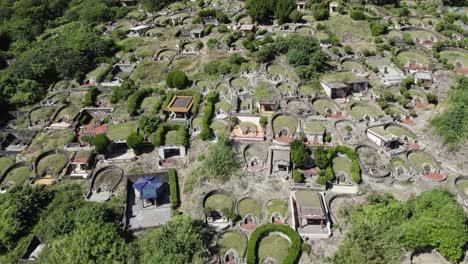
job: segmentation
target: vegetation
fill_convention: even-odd
[[[447,106],[444,112],[437,115],[431,122],[439,134],[451,150],[458,150],[459,144],[464,142],[468,136],[468,107],[467,109],[468,101],[468,78],[464,77],[458,80],[458,84],[450,90],[446,104]]]
[[[189,79],[188,78],[183,71],[178,70],[174,70],[167,75],[166,80],[166,85],[171,88],[183,89],[187,87],[189,83]]]
[[[309,148],[299,140],[294,140],[291,144],[290,149],[291,147],[291,160],[294,166],[298,167],[302,167],[308,161],[310,152]]]
[[[291,36],[277,38],[273,43],[265,45],[257,52],[256,56],[258,61],[265,62],[272,60],[277,55],[283,54],[286,55],[288,61],[296,70],[297,75],[302,79],[308,80],[316,78],[317,74],[323,72],[329,68],[327,55],[319,48],[319,43],[314,37],[299,35],[289,35]]]
[[[96,98],[99,92],[97,88],[96,87],[93,87],[89,88],[85,95],[83,104],[87,107],[94,106]]]
[[[163,146],[166,144],[176,144],[184,146],[188,146],[188,132],[186,128],[182,125],[165,123],[160,125],[159,126],[156,131],[153,135],[152,138],[152,142],[155,147],[158,147]],[[173,141],[169,142],[167,139],[167,135],[172,131],[176,131],[176,137]]]
[[[160,122],[160,118],[158,116],[150,115],[143,115],[139,118],[138,125],[139,129],[147,136],[153,134],[157,129]]]
[[[288,236],[291,241],[291,245],[287,255],[284,259],[282,263],[287,264],[293,264],[297,262],[299,257],[300,257],[302,241],[300,236],[296,231],[285,225],[266,224],[256,228],[250,237],[249,242],[248,240],[247,256],[246,260],[247,264],[253,264],[258,263],[258,246],[264,236],[269,233],[275,232],[279,232],[284,234]]]
[[[92,141],[92,145],[95,147],[95,151],[99,154],[106,154],[107,152],[107,147],[110,141],[109,140],[105,134],[99,134],[95,136]]]
[[[223,181],[228,180],[231,175],[239,168],[239,161],[236,154],[233,149],[231,143],[226,135],[220,135],[217,142],[213,145],[209,147],[208,152],[205,158],[202,163],[202,169],[205,173],[208,178],[217,179]]]
[[[292,12],[296,9],[295,2],[292,0],[265,1],[260,0],[249,0],[245,3],[248,10],[248,13],[254,22],[267,23],[271,21],[273,14],[279,25],[289,21],[289,17]]]
[[[136,155],[139,155],[141,152],[141,150],[144,139],[142,135],[135,133],[137,132],[131,132],[133,133],[129,134],[126,140],[127,146],[133,150]]]
[[[213,91],[211,91],[206,97],[206,101],[203,115],[202,124],[200,135],[200,138],[205,141],[211,139],[213,136],[212,132],[210,128],[210,124],[215,108],[215,104],[218,97],[218,96],[217,92]]]
[[[180,206],[179,189],[177,173],[175,169],[169,169],[168,172],[169,181],[170,189],[170,197],[171,205],[172,209],[176,209]]]
[[[144,98],[148,96],[150,96],[154,89],[150,88],[141,88],[134,92],[128,99],[128,105],[127,109],[129,114],[131,115],[135,115],[139,109]]]
[[[352,181],[359,184],[362,181],[360,168],[358,160],[357,153],[353,150],[345,146],[336,146],[325,150],[319,146],[314,153],[314,162],[319,169],[325,170],[323,176],[324,178],[320,180],[326,179],[326,181],[330,181],[334,179],[334,174],[331,166],[333,166],[333,160],[339,153],[344,154],[351,160],[351,169],[350,169]]]
[[[468,228],[463,210],[449,194],[440,190],[432,190],[424,193],[405,202],[399,202],[390,195],[371,195],[368,199],[368,204],[356,207],[351,213],[350,220],[351,227],[333,259],[333,263],[400,263],[402,247],[412,251],[426,250],[434,248],[451,262],[459,261],[463,255],[463,247],[468,241]]]
[[[213,238],[213,231],[206,228],[201,220],[194,220],[187,216],[176,216],[159,228],[151,230],[149,234],[140,240],[140,248],[144,249],[140,260],[144,263],[201,263],[207,249]]]

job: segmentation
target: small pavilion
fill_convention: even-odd
[[[165,110],[166,111],[171,112],[170,118],[173,119],[181,119],[185,120],[189,118],[189,113],[192,106],[194,102],[193,97],[194,96],[181,96],[175,95],[171,100]]]
[[[156,205],[157,198],[161,195],[161,188],[163,183],[159,177],[140,177],[133,185],[135,192],[135,197],[141,200],[143,207],[150,205]]]

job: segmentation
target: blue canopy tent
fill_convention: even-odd
[[[142,201],[145,200],[152,199],[156,200],[158,196],[158,192],[159,188],[163,185],[163,183],[159,177],[141,177],[133,184],[133,188],[137,191],[139,195],[137,195]]]

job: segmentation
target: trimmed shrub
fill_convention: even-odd
[[[217,92],[212,91],[208,95],[207,94],[205,107],[203,113],[202,126],[200,134],[200,138],[205,141],[213,137],[213,135],[210,127],[210,123],[213,116],[214,109],[216,100],[218,95]]]
[[[140,88],[128,98],[128,106],[127,110],[130,115],[136,115],[138,111],[144,98],[150,96],[153,90],[152,88]]]
[[[266,117],[261,117],[259,121],[260,125],[264,128],[266,128],[266,127],[268,123],[268,118]]]
[[[177,209],[180,205],[179,193],[179,189],[178,182],[177,173],[175,169],[169,169],[168,172],[169,181],[170,189],[170,197],[171,205],[172,209]]]
[[[188,78],[184,72],[179,70],[174,70],[167,75],[166,80],[166,85],[171,88],[183,89],[187,87],[189,82]]]
[[[95,151],[99,154],[103,154],[107,153],[107,147],[109,143],[109,140],[105,134],[99,134],[95,136],[92,141],[92,145],[95,147]]]
[[[97,88],[95,87],[90,87],[85,95],[83,104],[88,107],[93,106],[95,103],[96,98],[99,92]]]
[[[178,145],[187,146],[188,144],[188,132],[186,128],[182,125],[165,123],[160,125],[159,126],[155,133],[152,137],[152,142],[155,147],[159,147],[165,145],[165,139],[167,132],[171,131],[176,130],[178,134],[177,137],[177,143]]]
[[[356,9],[352,9],[350,13],[350,17],[355,20],[365,20],[366,18],[366,16],[363,11]]]
[[[127,137],[126,142],[128,147],[132,149],[136,155],[139,155],[141,150],[142,144],[144,139],[142,135],[137,134],[136,132],[133,132]]]
[[[294,170],[292,174],[294,182],[296,183],[300,183],[304,182],[305,178],[303,174],[298,170]]]
[[[287,255],[283,262],[285,264],[292,264],[297,262],[301,254],[302,246],[302,239],[296,231],[285,225],[268,224],[257,227],[250,237],[248,244],[247,251],[246,264],[254,264],[258,263],[258,258],[257,254],[258,246],[262,238],[264,238],[268,233],[275,232],[279,232],[284,234],[288,236],[291,241],[291,246]]]

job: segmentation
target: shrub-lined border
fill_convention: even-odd
[[[279,232],[289,237],[291,243],[291,247],[286,257],[283,262],[285,264],[296,264],[301,254],[302,239],[296,231],[285,225],[270,224],[266,224],[259,227],[255,229],[250,238],[248,243],[247,252],[247,264],[254,264],[258,263],[258,258],[257,254],[259,245],[261,240],[269,234],[275,232]]]
[[[177,173],[175,169],[169,169],[168,172],[169,181],[170,189],[170,200],[172,209],[176,209],[178,208],[180,204],[179,193],[179,188],[178,184]]]

